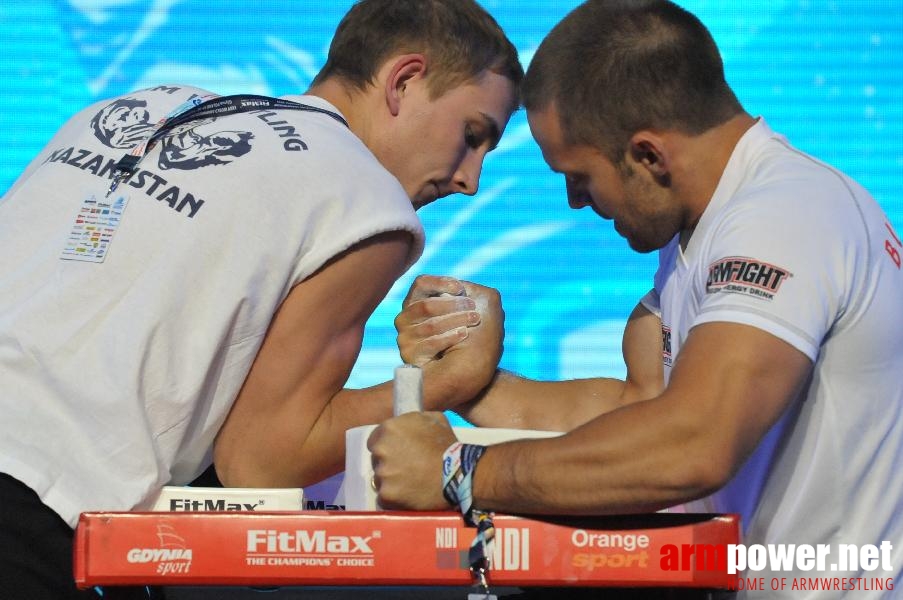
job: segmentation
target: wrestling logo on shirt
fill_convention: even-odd
[[[227,164],[251,151],[253,136],[252,132],[223,130],[215,126],[215,119],[202,119],[179,127],[162,140],[162,148],[158,160],[158,167],[162,170],[176,169],[189,170],[210,166]],[[123,98],[114,101],[102,108],[91,121],[91,127],[96,138],[106,146],[117,149],[130,150],[155,132],[155,122],[149,114],[146,101],[133,98]]]
[[[747,257],[725,257],[709,265],[706,293],[711,294],[725,292],[743,294],[766,300],[772,300],[785,280],[793,276],[789,271],[775,265]]]

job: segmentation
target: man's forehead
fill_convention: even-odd
[[[527,111],[527,119],[532,134],[534,138],[544,151],[548,148],[550,150],[560,150],[564,145],[564,137],[558,112],[556,107],[552,104],[549,104],[541,108],[534,108]]]
[[[482,75],[461,87],[462,91],[468,95],[467,102],[472,104],[475,110],[475,114],[495,135],[496,142],[513,114],[519,106],[519,102],[515,84],[508,78],[490,71],[486,71]]]
[[[587,160],[597,160],[603,157],[599,149],[580,143],[571,143],[566,139],[558,110],[552,103],[544,107],[527,110],[527,117],[531,132],[542,153],[544,160],[554,172],[563,172],[577,168],[585,168]]]
[[[513,113],[519,106],[519,96],[518,89],[514,82],[505,76],[488,69],[487,69],[468,80],[463,86],[475,88],[482,94],[491,96],[497,98],[504,104],[506,109],[509,113]]]

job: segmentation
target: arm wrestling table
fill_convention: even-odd
[[[83,513],[77,528],[74,550],[75,580],[79,587],[122,585],[183,586],[251,586],[258,587],[313,586],[369,587],[382,586],[468,586],[472,583],[466,555],[475,530],[464,525],[459,514],[452,512],[391,512],[299,511],[295,512],[199,512],[195,513],[121,512]],[[496,539],[489,579],[492,587],[545,588],[609,588],[730,589],[738,576],[728,574],[722,564],[693,560],[692,550],[713,550],[740,542],[739,518],[735,515],[656,514],[586,518],[564,517],[524,517],[496,514]]]

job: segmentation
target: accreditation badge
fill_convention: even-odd
[[[99,198],[92,194],[84,199],[70,231],[60,258],[64,260],[72,260],[85,262],[102,263],[108,254],[115,233],[121,221],[128,199],[128,195],[116,194]]]

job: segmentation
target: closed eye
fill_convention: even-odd
[[[465,142],[471,149],[476,149],[484,145],[488,145],[487,152],[490,152],[496,148],[500,140],[501,134],[501,130],[497,121],[493,117],[480,111],[478,120],[471,121],[465,125]]]
[[[477,149],[482,145],[483,141],[483,137],[475,132],[474,128],[469,124],[465,126],[464,139],[467,146],[473,149]]]

